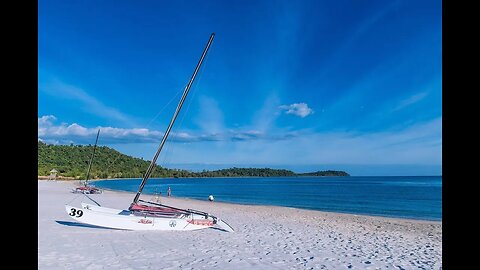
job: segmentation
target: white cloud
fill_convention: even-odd
[[[286,132],[266,133],[255,129],[247,130],[227,130],[220,133],[205,133],[179,132],[171,134],[170,141],[185,142],[198,142],[176,144],[175,153],[169,162],[176,163],[248,164],[287,164],[291,165],[326,164],[398,164],[437,165],[442,163],[442,117],[427,122],[414,124],[406,128],[386,130],[377,132],[361,133],[353,131],[343,132],[315,132],[306,130]],[[97,130],[101,128],[99,145],[115,144],[124,149],[125,153],[134,152],[140,156],[149,157],[148,151],[153,151],[161,139],[163,132],[141,128],[131,129],[104,127],[87,128],[77,124],[55,124],[55,116],[39,117],[39,139],[47,143],[66,144],[93,144]]]
[[[379,132],[366,133],[352,132],[304,132],[291,137],[280,140],[256,140],[232,141],[227,144],[211,143],[196,144],[195,146],[188,146],[180,145],[176,148],[172,163],[200,163],[223,164],[280,164],[297,165],[320,164],[401,164],[434,165],[442,164],[442,148],[441,117],[424,123],[420,123],[400,130],[387,130]],[[208,157],[204,155],[208,152]]]
[[[55,124],[57,118],[51,115],[38,117],[38,140],[46,142],[52,142],[56,144],[67,144],[71,143],[80,144],[89,144],[93,142],[97,132],[100,128],[100,137],[99,141],[103,143],[119,143],[123,144],[132,143],[158,143],[162,138],[163,132],[142,128],[135,128],[97,127],[87,128],[76,123],[68,124],[67,123]],[[264,139],[267,140],[281,140],[289,138],[297,135],[291,132],[283,134],[280,136],[270,136],[257,130],[226,130],[221,132],[205,133],[172,132],[169,137],[169,141],[184,142],[221,141],[244,141]]]
[[[52,122],[56,120],[56,117],[52,115],[46,115],[48,116],[43,116],[39,118],[38,119],[38,134],[39,136],[44,134],[47,132],[47,128],[51,127],[52,126]],[[42,140],[40,137],[39,140]]]
[[[56,117],[52,115],[45,115],[47,116],[43,116],[39,118],[38,119],[38,125],[40,126],[51,125],[51,122],[56,120]]]
[[[279,109],[287,111],[284,113],[288,114],[292,114],[303,118],[309,115],[314,113],[314,112],[311,108],[310,109],[306,103],[292,103],[294,104],[286,105],[282,105],[278,107],[281,108]]]
[[[64,123],[58,124],[54,123],[57,119],[55,116],[50,115],[46,116],[38,117],[38,138],[44,142],[65,143],[92,143],[98,129],[101,129],[101,141],[131,141],[129,140],[137,141],[139,140],[144,141],[156,141],[158,136],[160,138],[162,133],[139,128],[128,129],[109,127],[101,127],[87,128],[76,123],[68,124]]]

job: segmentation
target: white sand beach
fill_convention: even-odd
[[[76,222],[68,216],[63,205],[68,203],[75,206],[88,201],[84,196],[71,193],[74,182],[38,180],[38,269],[45,269],[317,269],[442,269],[442,222],[410,220],[334,213],[270,206],[252,206],[174,198],[162,198],[162,202],[176,207],[191,208],[211,213],[225,220],[235,229],[234,234],[215,229],[179,232],[163,231],[130,231],[88,227]],[[134,194],[106,190],[103,194],[89,195],[103,206],[128,209]],[[150,199],[151,195],[142,195],[146,199]]]

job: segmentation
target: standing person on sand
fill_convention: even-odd
[[[171,193],[171,189],[169,186],[167,192],[167,197],[170,197]]]

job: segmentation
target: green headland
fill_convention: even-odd
[[[38,176],[49,176],[51,170],[55,169],[58,176],[73,179],[85,179],[88,166],[93,150],[93,146],[77,145],[58,145],[46,144],[40,141],[38,143]],[[125,178],[141,178],[149,165],[150,161],[126,155],[106,146],[97,147],[94,158],[91,166],[90,179]],[[296,173],[290,170],[265,168],[234,168],[198,172],[194,172],[186,170],[165,168],[157,165],[151,177],[156,178],[168,178],[172,177],[176,178],[197,177],[264,177],[307,176],[351,176],[343,171],[330,170],[305,173]]]

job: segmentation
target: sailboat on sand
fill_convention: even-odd
[[[171,230],[182,231],[203,229],[217,226],[226,231],[233,232],[233,228],[224,221],[208,213],[191,209],[183,209],[170,206],[155,202],[141,200],[140,196],[147,181],[156,166],[156,161],[165,143],[175,121],[212,42],[216,34],[212,33],[190,80],[184,91],[179,103],[156,152],[144,176],[132,203],[129,208],[125,210],[121,210],[83,203],[81,208],[65,205],[66,212],[72,218],[80,222],[97,226],[110,228],[132,230]]]
[[[96,139],[91,158],[90,159],[85,181],[84,180],[83,186],[78,187],[71,191],[74,193],[93,194],[98,194],[102,193],[102,190],[92,186],[88,183],[91,168],[96,148],[98,142],[98,138],[100,133],[100,128],[97,133]]]

